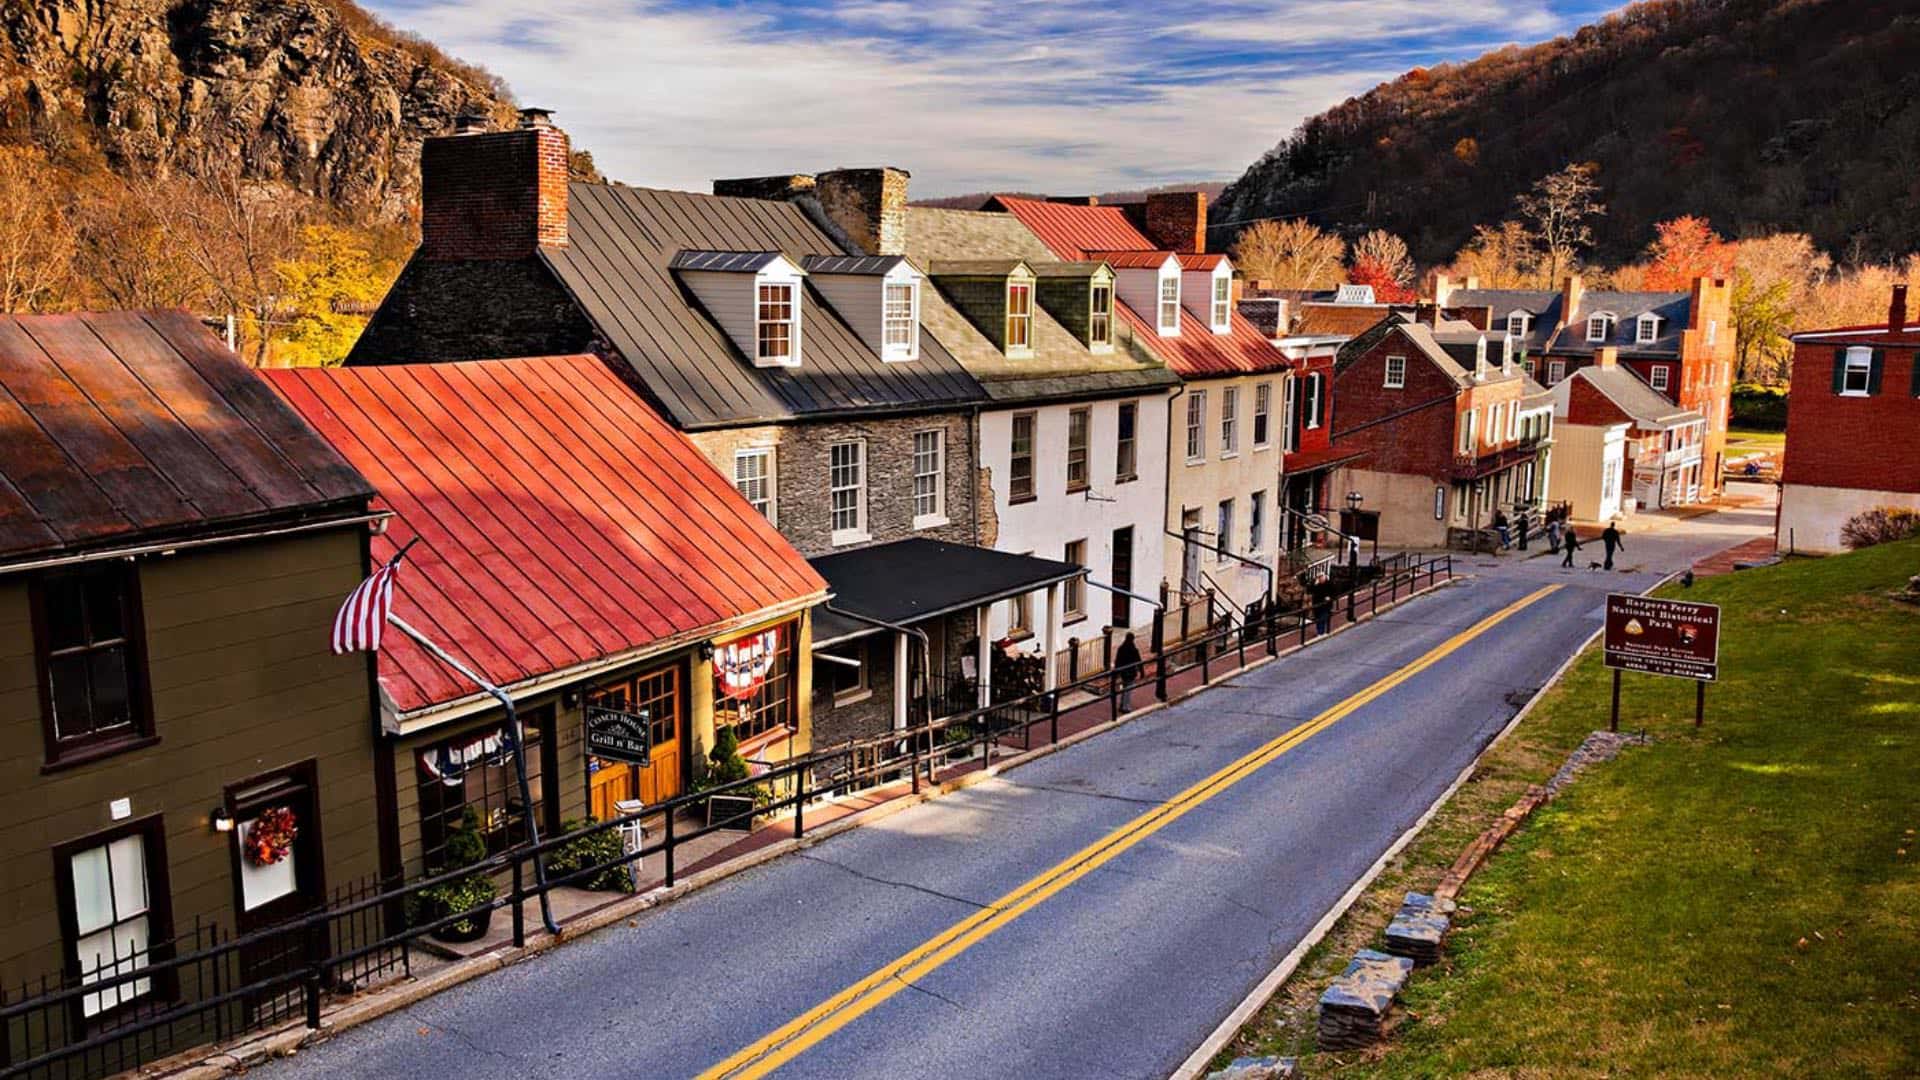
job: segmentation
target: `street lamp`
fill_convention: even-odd
[[[1357,582],[1357,565],[1359,546],[1357,534],[1359,521],[1358,516],[1359,508],[1364,498],[1360,492],[1350,490],[1346,497],[1349,513],[1346,524],[1348,535],[1346,539],[1349,549],[1350,581]]]

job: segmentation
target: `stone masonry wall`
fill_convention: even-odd
[[[348,355],[349,365],[440,362],[592,352],[608,355],[590,323],[538,258],[441,262],[416,254],[402,273]]]

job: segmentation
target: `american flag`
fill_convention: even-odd
[[[392,605],[393,580],[400,562],[397,558],[376,571],[352,591],[341,606],[334,621],[332,636],[332,651],[337,655],[353,651],[378,651],[382,632]]]

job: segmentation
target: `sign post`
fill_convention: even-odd
[[[1613,670],[1612,702],[1609,730],[1618,732],[1621,671],[1633,671],[1697,681],[1695,727],[1703,725],[1706,683],[1717,680],[1720,608],[1716,605],[1630,594],[1610,594],[1607,599],[1603,638],[1604,664]]]

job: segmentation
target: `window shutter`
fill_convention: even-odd
[[[1872,351],[1869,372],[1868,395],[1877,395],[1881,389],[1885,352],[1884,348],[1876,348]]]
[[[1833,355],[1832,370],[1832,392],[1837,395],[1843,392],[1845,383],[1846,347],[1835,348]]]
[[[1920,398],[1920,350],[1916,350],[1913,354],[1910,381],[1910,392],[1913,397]]]

